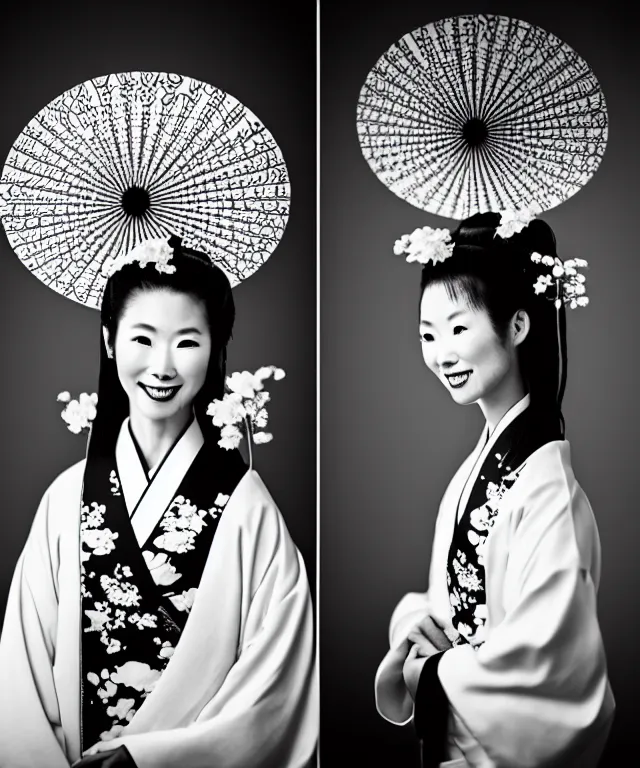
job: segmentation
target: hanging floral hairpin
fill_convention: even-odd
[[[589,300],[586,295],[585,276],[579,273],[577,269],[588,268],[587,260],[577,258],[563,261],[556,257],[544,256],[538,253],[532,253],[531,260],[535,263],[539,263],[552,269],[551,273],[539,276],[534,286],[536,294],[545,293],[552,285],[556,285],[556,296],[554,300],[556,309],[560,308],[563,301],[572,309],[588,306]]]
[[[496,230],[495,235],[503,239],[507,239],[520,232],[525,228],[536,218],[537,212],[532,208],[524,208],[517,210],[510,210],[500,211],[500,223]]]
[[[406,262],[418,262],[424,265],[430,261],[434,263],[442,262],[452,255],[454,246],[450,231],[444,228],[434,229],[425,225],[425,227],[416,229],[410,234],[406,234],[396,241],[394,247],[394,255],[407,254]]]
[[[77,399],[72,399],[70,393],[66,391],[60,393],[57,397],[57,401],[67,404],[61,414],[62,419],[66,422],[69,430],[75,434],[78,434],[84,430],[88,431],[92,421],[96,418],[98,397],[96,393],[89,394],[82,392]]]
[[[252,440],[256,444],[263,444],[272,441],[273,435],[263,431],[268,422],[268,414],[265,406],[270,399],[270,395],[264,388],[264,381],[272,376],[277,381],[285,377],[285,371],[274,366],[260,367],[254,374],[248,371],[235,372],[226,378],[226,391],[222,400],[215,399],[207,408],[207,415],[211,416],[214,426],[221,427],[221,439],[217,442],[222,448],[229,450],[237,448],[248,429]]]
[[[166,239],[149,239],[141,242],[129,252],[120,254],[114,258],[106,260],[103,265],[102,271],[105,276],[110,277],[125,265],[138,262],[141,268],[150,263],[154,264],[157,271],[171,274],[175,272],[175,266],[169,264],[173,254],[173,249]]]

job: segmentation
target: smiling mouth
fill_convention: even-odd
[[[153,400],[159,402],[164,402],[173,399],[180,389],[182,385],[170,387],[150,387],[140,383],[137,385],[140,386],[147,395]]]
[[[470,371],[463,371],[463,372],[452,374],[445,374],[450,387],[455,388],[460,388],[464,386],[469,379],[472,372]]]

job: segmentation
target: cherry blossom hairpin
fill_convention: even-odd
[[[454,245],[451,239],[451,233],[447,228],[441,228],[435,229],[427,226],[417,229],[410,234],[406,234],[396,241],[394,247],[394,255],[407,254],[406,262],[418,262],[424,265],[431,261],[435,264],[444,261],[452,255]]]
[[[75,434],[78,434],[84,430],[88,431],[92,421],[96,418],[98,397],[96,393],[89,394],[82,392],[77,399],[72,399],[69,392],[65,391],[58,394],[56,401],[66,403],[65,407],[61,414],[62,419],[66,422],[69,430]]]
[[[154,263],[156,270],[170,274],[175,272],[175,266],[168,264],[173,254],[173,249],[166,239],[150,239],[143,241],[127,253],[120,254],[114,258],[106,260],[102,267],[102,272],[105,276],[109,277],[126,265],[137,262],[143,267],[150,263]]]
[[[556,257],[546,256],[534,252],[531,256],[531,260],[535,263],[539,263],[552,269],[551,273],[539,276],[534,286],[536,294],[545,293],[548,288],[555,284],[556,288],[556,298],[548,297],[554,301],[556,309],[560,309],[563,301],[572,309],[587,306],[589,302],[584,284],[586,280],[585,276],[576,270],[588,267],[588,261],[579,258],[563,261]]]
[[[214,426],[221,427],[221,439],[217,442],[222,448],[229,450],[237,448],[244,436],[249,437],[248,443],[263,444],[271,441],[273,437],[271,433],[263,431],[268,422],[268,414],[265,406],[270,399],[270,394],[264,388],[264,382],[272,376],[277,381],[285,377],[285,371],[274,366],[260,367],[254,374],[248,371],[234,372],[226,378],[226,391],[221,401],[217,399],[211,402],[207,409],[207,415],[211,416]]]

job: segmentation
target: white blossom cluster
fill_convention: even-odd
[[[551,273],[539,276],[533,287],[537,295],[542,293],[555,284],[558,289],[554,304],[558,310],[563,302],[573,309],[587,306],[589,302],[586,292],[585,283],[586,279],[584,275],[579,273],[578,269],[589,267],[585,259],[569,259],[564,262],[557,257],[543,256],[538,253],[533,253],[530,258],[534,263],[538,263],[551,268]]]
[[[175,272],[175,266],[168,264],[173,254],[173,248],[169,246],[166,239],[159,238],[144,240],[130,251],[107,260],[103,265],[102,271],[105,276],[110,277],[125,265],[138,262],[141,268],[150,263],[154,264],[157,271],[170,274]]]
[[[435,229],[427,226],[415,230],[410,234],[405,234],[394,243],[394,255],[406,254],[406,262],[417,262],[424,265],[430,261],[434,263],[442,262],[452,255],[454,247],[449,230],[444,228]]]
[[[507,210],[499,212],[501,217],[500,223],[496,230],[495,235],[507,240],[513,235],[519,233],[535,219],[537,213],[531,208],[524,208],[517,210]]]
[[[207,415],[211,416],[214,426],[221,427],[221,439],[217,442],[222,448],[229,450],[237,448],[243,437],[243,424],[249,423],[254,444],[263,444],[272,441],[272,434],[263,431],[268,422],[268,414],[265,406],[270,399],[269,393],[264,390],[264,381],[272,376],[277,381],[285,377],[285,371],[272,365],[259,368],[254,374],[248,371],[235,372],[226,378],[226,392],[221,400],[216,399],[207,407]],[[254,432],[255,427],[262,431]]]
[[[69,392],[65,391],[58,394],[57,401],[67,403],[61,414],[62,419],[66,422],[69,430],[75,434],[79,434],[83,430],[88,430],[92,421],[95,419],[97,411],[96,408],[98,400],[97,393],[88,394],[82,392],[77,399],[72,399]]]

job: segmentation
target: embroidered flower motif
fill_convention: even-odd
[[[187,499],[180,495],[175,498],[169,507],[160,524],[165,533],[155,539],[153,544],[158,548],[179,553],[182,553],[194,548],[194,542],[195,538],[207,524],[203,518],[207,515],[207,510],[200,510]]]
[[[192,588],[179,595],[170,596],[171,601],[176,608],[181,611],[190,611],[195,599],[197,592],[197,588]]]
[[[111,492],[113,496],[121,496],[120,482],[116,471],[112,470],[109,477],[110,482],[112,487]]]
[[[97,686],[100,684],[100,679],[96,673],[90,672],[87,675],[87,680],[93,684]]]
[[[219,507],[224,507],[228,501],[229,499],[229,495],[221,494],[223,493],[218,493],[218,494],[215,500],[214,504]]]
[[[138,588],[135,584],[124,581],[118,572],[119,565],[114,572],[114,579],[103,573],[100,577],[100,584],[106,594],[109,601],[117,605],[130,606],[137,606],[141,599]]]
[[[157,271],[170,274],[175,273],[176,267],[168,264],[173,254],[173,249],[164,238],[150,239],[143,241],[127,253],[121,254],[104,262],[102,272],[105,276],[110,277],[127,264],[138,262],[141,268],[145,267],[148,263],[153,263]]]
[[[124,665],[117,667],[115,672],[111,674],[111,680],[115,683],[131,687],[139,691],[151,692],[154,688],[161,675],[160,671],[152,669],[148,664],[136,661],[127,661]]]
[[[128,699],[120,698],[115,706],[108,707],[106,711],[108,716],[117,718],[118,719],[125,719],[127,715],[135,703],[135,699]]]
[[[81,540],[94,551],[88,554],[105,555],[115,549],[114,541],[117,539],[119,534],[114,532],[108,529],[87,529],[81,532]]]
[[[95,603],[96,609],[98,610],[93,610],[89,609],[84,611],[85,615],[91,620],[91,626],[85,629],[85,632],[96,631],[102,631],[105,625],[111,620],[110,613],[111,609],[107,606],[103,607],[101,603]]]
[[[478,569],[470,562],[466,567],[461,564],[458,559],[453,559],[453,566],[457,576],[459,584],[465,588],[476,592],[484,587],[478,575]]]
[[[496,230],[495,236],[499,236],[503,239],[507,239],[515,234],[520,232],[534,220],[537,212],[530,208],[524,208],[517,210],[507,210],[499,212],[501,217],[499,225]]]
[[[120,651],[122,646],[120,640],[113,638],[109,638],[106,650],[107,654],[112,654]]]
[[[176,649],[167,641],[163,643],[158,655],[159,658],[167,659],[172,657]]]
[[[103,741],[110,741],[118,737],[123,731],[125,726],[116,724],[108,731],[102,732],[100,735],[100,739]]]
[[[182,574],[176,572],[176,568],[172,565],[166,553],[159,553],[155,554],[146,550],[142,553],[152,577],[156,585],[167,586],[172,584],[180,578]]]
[[[449,229],[439,228],[435,229],[427,226],[415,230],[410,234],[403,235],[394,245],[394,255],[406,254],[406,262],[417,262],[424,265],[431,261],[435,264],[444,261],[452,255],[454,246]]]
[[[97,693],[103,702],[114,695],[117,691],[117,685],[110,680],[106,680],[103,688],[98,689]]]
[[[130,623],[136,625],[139,630],[143,630],[146,627],[153,628],[157,628],[157,616],[147,613],[145,613],[141,616],[136,612],[130,615],[128,619]]]
[[[68,392],[61,392],[57,398],[59,401],[68,403],[61,414],[62,419],[67,423],[69,430],[75,434],[79,434],[83,430],[88,430],[91,423],[96,417],[97,394],[93,393],[90,395],[86,393],[81,393],[78,399],[66,399],[69,394]]]

